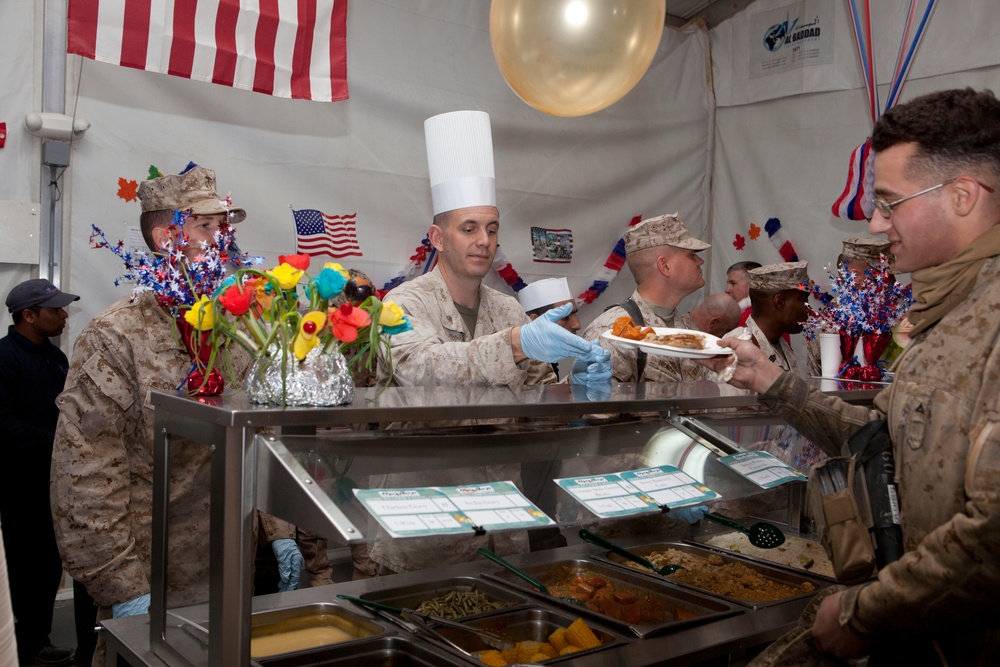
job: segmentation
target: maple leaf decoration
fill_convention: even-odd
[[[161,172],[154,165],[150,165],[148,172],[147,180],[152,180],[158,178],[162,176]]]
[[[755,241],[759,238],[762,228],[758,226],[754,223],[751,223],[748,231],[748,235],[750,239]]]
[[[134,180],[129,180],[120,177],[118,181],[119,190],[118,188],[117,196],[127,202],[133,201],[137,201],[137,189],[138,183]]]
[[[733,242],[733,246],[738,250],[742,251],[745,246],[745,239],[741,234],[736,234]]]

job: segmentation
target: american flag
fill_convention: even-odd
[[[356,213],[343,216],[331,216],[314,209],[292,210],[296,231],[297,252],[313,256],[326,255],[335,258],[354,256],[363,256],[356,237]]]
[[[346,30],[347,0],[120,0],[68,0],[67,52],[102,62],[174,75],[288,98],[321,101],[336,101],[348,98],[346,63]]]

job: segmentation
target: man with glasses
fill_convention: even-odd
[[[895,367],[895,382],[876,397],[873,409],[850,405],[812,389],[802,378],[782,372],[750,343],[728,338],[721,342],[734,347],[739,360],[733,384],[760,392],[762,402],[831,454],[839,456],[842,443],[866,422],[885,416],[893,446],[905,554],[880,569],[877,580],[828,595],[819,605],[811,629],[812,643],[818,651],[846,659],[871,654],[869,665],[896,664],[1000,665],[1000,621],[995,609],[1000,592],[1000,353],[1000,198],[993,193],[1000,180],[1000,103],[990,91],[943,90],[891,108],[873,128],[875,211],[868,231],[887,236],[899,272],[911,272],[915,302],[910,312],[911,342]],[[773,664],[770,649],[758,664]]]

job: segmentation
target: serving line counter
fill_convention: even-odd
[[[356,594],[437,577],[478,576],[498,569],[486,560],[371,580],[252,598],[252,551],[255,507],[327,537],[334,546],[365,542],[370,520],[351,492],[379,475],[396,472],[420,472],[501,463],[520,466],[522,493],[565,528],[586,524],[600,532],[602,524],[551,483],[554,477],[607,473],[666,463],[677,465],[733,502],[761,494],[761,490],[717,463],[717,457],[741,450],[732,438],[779,422],[758,410],[755,395],[710,383],[618,384],[599,396],[575,386],[389,388],[379,395],[374,389],[359,389],[351,405],[328,408],[281,408],[250,404],[244,395],[195,399],[166,393],[153,393],[155,411],[152,600],[149,616],[104,622],[111,663],[117,653],[133,665],[250,665],[251,625],[267,611],[319,602],[363,617],[367,614],[333,597],[338,593]],[[567,664],[656,664],[668,656],[686,665],[770,641],[791,625],[809,599],[805,596],[775,606],[744,608],[642,640],[620,628],[621,641],[596,654],[570,657]],[[197,596],[176,594],[174,574],[182,568],[168,559],[170,541],[192,537],[171,534],[170,460],[183,438],[211,451],[211,485],[208,495],[207,581],[192,582],[202,588]],[[585,544],[516,556],[518,566],[592,557],[600,549]],[[782,491],[786,530],[798,532],[800,484],[786,484]],[[382,641],[409,645],[414,639],[379,621]],[[876,391],[838,389],[838,394],[852,402],[869,404]],[[549,609],[550,602],[529,594],[535,609]],[[406,430],[384,430],[380,427],[408,422]],[[272,664],[336,664],[305,661]],[[491,420],[517,423],[482,424]],[[193,598],[208,603],[192,606]],[[479,425],[460,426],[472,419]],[[467,658],[454,654],[463,665]]]

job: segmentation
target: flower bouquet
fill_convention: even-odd
[[[803,334],[810,340],[821,332],[838,332],[840,339],[842,363],[837,377],[878,382],[884,377],[884,367],[878,362],[891,339],[891,328],[905,316],[913,302],[911,289],[900,284],[891,273],[888,258],[881,254],[878,265],[864,272],[864,276],[857,276],[848,270],[846,261],[835,274],[826,267],[831,280],[830,292],[825,293],[813,286],[813,296],[824,306],[821,310],[810,309],[810,314],[803,326]],[[855,354],[860,339],[866,364],[861,364]]]
[[[249,372],[246,389],[255,402],[288,405],[333,405],[352,401],[354,384],[346,353],[357,370],[363,367],[370,373],[380,351],[391,379],[391,353],[386,337],[410,329],[410,323],[398,306],[390,301],[383,302],[372,293],[370,287],[353,281],[349,271],[335,263],[328,263],[313,277],[306,273],[310,263],[309,255],[281,255],[277,266],[267,271],[245,267],[224,280],[211,295],[205,294],[185,312],[184,319],[194,330],[208,333],[207,340],[195,341],[214,349],[236,344],[248,351],[256,361]]]

